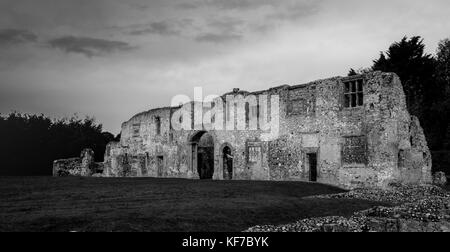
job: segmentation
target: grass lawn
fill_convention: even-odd
[[[303,218],[336,215],[350,215],[356,211],[365,209],[381,204],[373,202],[343,199],[305,199],[304,196],[338,193],[344,191],[334,187],[318,184],[295,182],[216,181],[184,180],[180,179],[122,178],[87,178],[15,177],[9,178],[0,178],[0,231],[220,231],[241,231],[251,226],[262,224],[286,224]]]

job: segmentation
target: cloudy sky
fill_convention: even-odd
[[[346,74],[350,68],[366,67],[393,42],[405,36],[419,35],[424,37],[428,52],[434,53],[439,40],[450,37],[450,0],[384,0],[372,1],[350,0],[106,0],[0,0],[0,114],[15,111],[31,113],[44,113],[53,117],[62,117],[74,114],[95,116],[106,130],[119,133],[121,123],[136,113],[156,107],[169,105],[172,97],[178,94],[193,95],[193,87],[202,86],[206,94],[221,94],[236,87],[251,91],[287,84],[293,85],[328,77]]]

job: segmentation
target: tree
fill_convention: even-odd
[[[102,132],[102,125],[96,123],[94,118],[87,117],[84,119],[73,117],[69,119],[63,119],[53,120],[43,115],[31,115],[16,113],[12,113],[6,116],[0,116],[0,139],[2,139],[2,145],[0,145],[0,158],[2,161],[0,168],[0,175],[52,175],[52,164],[54,160],[75,157],[79,156],[83,148],[91,148],[95,151],[97,161],[102,161],[104,153],[107,143],[114,139],[114,135],[106,132]]]
[[[439,43],[436,55],[436,59],[437,63],[436,72],[437,81],[441,89],[442,96],[438,97],[435,106],[435,110],[441,115],[441,119],[436,123],[440,125],[439,131],[440,137],[445,136],[444,146],[443,147],[450,150],[450,39],[445,39]]]
[[[450,125],[448,125],[446,131],[446,135],[444,143],[444,148],[448,150],[450,150]]]
[[[436,63],[433,57],[429,54],[425,54],[425,47],[423,40],[420,36],[416,36],[409,39],[405,36],[400,42],[396,42],[391,45],[386,53],[381,53],[380,57],[375,61],[371,69],[387,72],[395,72],[401,78],[403,86],[407,99],[407,103],[410,113],[417,116],[422,119],[427,109],[431,107],[434,101],[436,93],[438,95],[440,94],[436,88],[436,82],[434,76]]]
[[[437,71],[436,75],[438,79],[438,80],[445,88],[446,94],[448,98],[448,94],[450,91],[450,39],[445,39],[440,42],[438,46],[437,55]]]

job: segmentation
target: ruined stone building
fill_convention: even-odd
[[[277,116],[279,120],[277,134],[268,134],[258,125],[257,130],[174,130],[171,117],[182,107],[171,107],[154,109],[136,115],[122,125],[120,142],[110,143],[107,147],[100,175],[106,177],[146,177],[233,180],[311,181],[334,185],[346,188],[369,187],[382,187],[391,182],[422,183],[431,182],[431,157],[423,131],[417,118],[410,116],[406,106],[405,97],[399,77],[392,73],[375,72],[362,75],[349,77],[337,77],[295,86],[281,86],[262,91],[249,93],[237,89],[227,95],[263,95],[279,97],[279,105],[272,108],[269,101],[267,113],[260,113],[261,99],[256,108],[246,106],[245,117],[247,125],[250,117]],[[225,102],[223,106],[224,116],[221,121],[225,124],[232,119],[239,117],[234,110],[230,112],[229,105]],[[71,168],[61,161],[55,161],[54,170],[55,175],[60,175],[62,170]]]

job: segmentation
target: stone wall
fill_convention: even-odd
[[[223,148],[228,147],[232,149],[233,163],[233,179],[252,180],[290,180],[309,181],[315,172],[317,181],[346,188],[369,187],[383,187],[392,181],[418,183],[431,183],[431,157],[423,132],[417,119],[409,115],[401,82],[397,75],[390,73],[374,72],[363,75],[351,77],[336,77],[295,86],[286,85],[251,93],[237,89],[226,95],[263,95],[279,97],[279,109],[268,107],[269,117],[279,117],[278,134],[268,134],[260,128],[256,130],[173,130],[171,123],[171,116],[182,108],[169,107],[152,110],[138,114],[122,125],[121,140],[117,143],[110,143],[105,154],[104,176],[199,178],[197,167],[199,139],[205,134],[212,135],[214,151],[214,169],[213,179],[227,179],[223,156]],[[350,86],[360,91],[351,95],[352,99],[358,99],[354,107],[347,107],[349,96],[345,94]],[[246,118],[239,114],[234,110],[234,118]],[[314,157],[317,159],[317,172],[313,167]],[[228,120],[225,116],[222,120],[225,126]],[[235,120],[233,124],[238,125],[243,121]],[[227,112],[227,104],[222,109]]]
[[[53,164],[53,175],[61,177],[68,176],[92,176],[95,174],[102,173],[104,168],[104,163],[96,163],[94,157],[94,151],[90,149],[86,149],[81,152],[81,154],[79,158],[64,159],[60,160],[55,160]]]
[[[81,176],[81,159],[79,158],[70,158],[72,159],[55,160],[53,164],[53,175],[57,177],[74,176]]]

